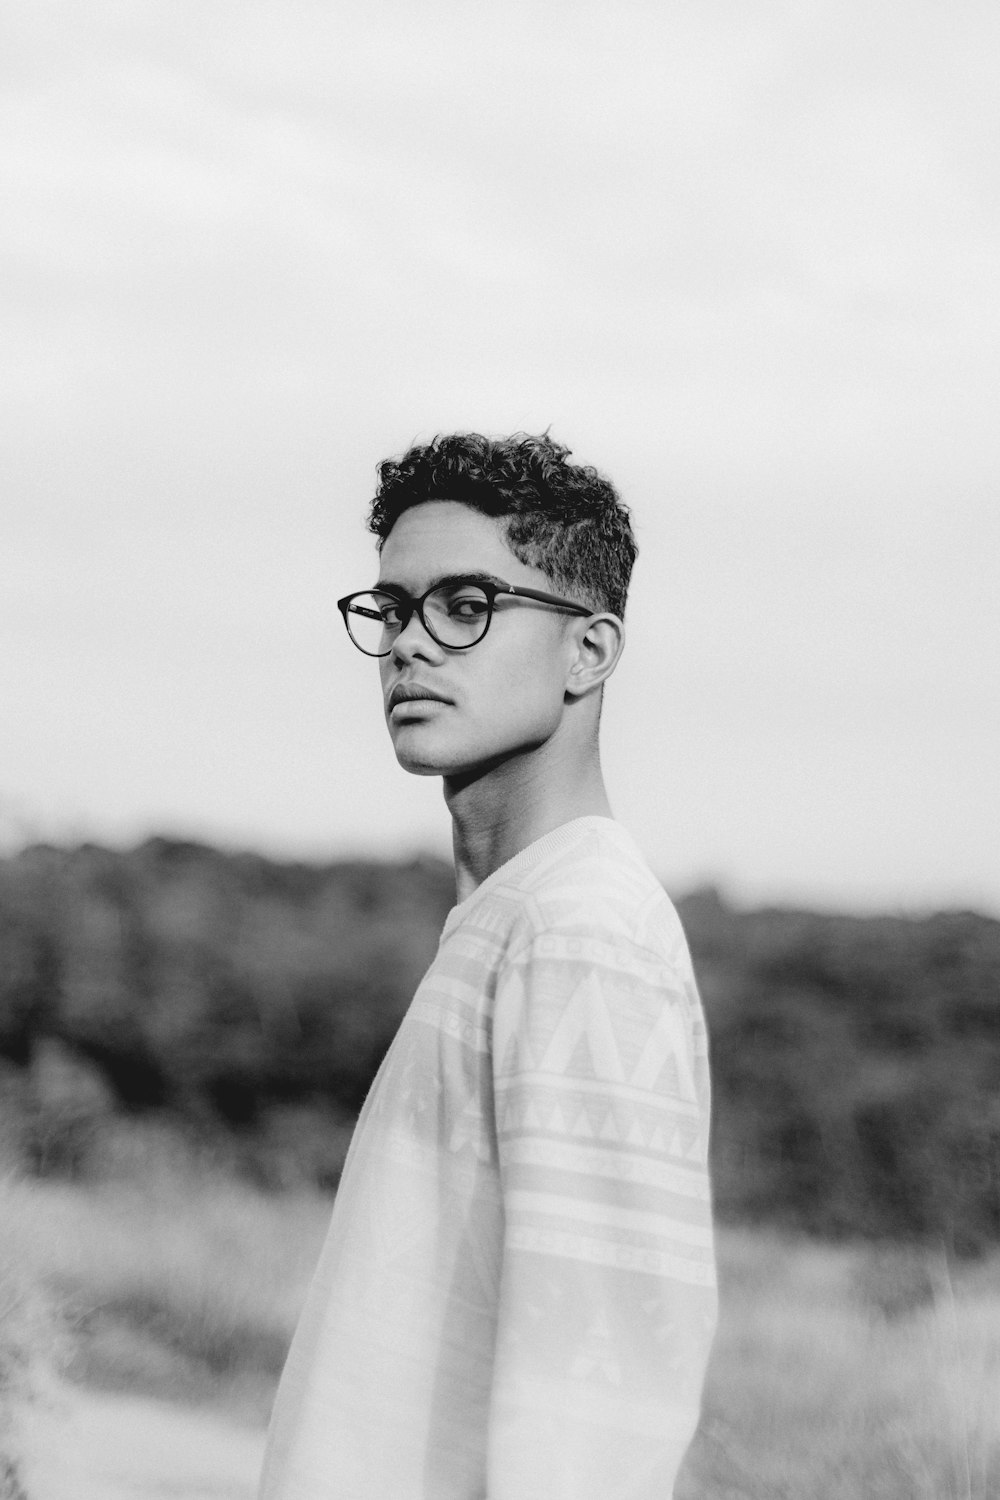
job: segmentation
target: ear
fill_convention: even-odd
[[[574,697],[580,697],[600,687],[615,669],[625,644],[624,623],[615,615],[606,613],[591,617],[573,628],[572,639],[575,649],[566,680],[566,693]]]

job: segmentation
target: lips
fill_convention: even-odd
[[[424,687],[418,684],[406,684],[398,683],[392,688],[387,701],[387,705],[390,712],[400,704],[413,702],[426,701],[446,703],[451,702],[446,697],[430,688]]]

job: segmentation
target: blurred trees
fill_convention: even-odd
[[[343,1154],[343,1123],[356,1113],[415,987],[433,956],[441,925],[453,899],[453,877],[444,864],[420,861],[407,866],[357,862],[326,867],[277,863],[251,855],[228,856],[200,845],[154,840],[126,854],[88,846],[70,851],[36,847],[0,864],[0,1067],[2,1127],[8,1154],[41,1171],[82,1166],[88,1136],[120,1140],[122,1118],[170,1119],[188,1138],[283,1178],[298,1139],[318,1180],[334,1180]],[[66,1101],[52,1102],[53,1047],[58,1044],[64,1074],[68,1058],[76,1061],[78,1094],[98,1078],[106,1090],[106,1131],[95,1133],[92,1107],[73,1151],[66,1139]],[[317,1148],[319,1134],[333,1143],[327,1154]]]
[[[926,918],[830,916],[783,910],[735,913],[708,891],[679,902],[696,962],[711,1033],[715,1105],[714,1142],[717,1207],[727,1217],[776,1221],[829,1235],[938,1239],[963,1254],[1000,1241],[1000,922],[969,912],[940,913]]]
[[[454,895],[451,871],[440,862],[291,864],[154,839],[129,852],[35,847],[0,862],[0,1134],[9,1158],[36,1172],[87,1173],[128,1157],[142,1134],[217,1153],[275,1186],[302,1176],[333,1186],[354,1117],[427,963]],[[713,891],[701,891],[679,902],[699,976],[711,1033],[715,1104],[713,1148],[717,1208],[722,1216],[788,1224],[825,1234],[936,1238],[965,1253],[1000,1239],[1000,922],[960,911],[920,919],[831,916],[784,910],[735,912]]]

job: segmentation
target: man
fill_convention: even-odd
[[[261,1500],[667,1500],[695,1426],[716,1308],[707,1154],[709,1118],[706,1036],[689,957],[676,914],[627,833],[611,818],[597,742],[603,689],[622,652],[625,595],[636,550],[627,512],[609,482],[547,437],[442,437],[383,464],[369,522],[381,548],[378,584],[338,602],[353,643],[378,661],[386,720],[399,764],[417,775],[440,775],[452,821],[458,895],[433,962],[379,1071],[356,1128],[325,1247],[286,1367],[269,1434]]]

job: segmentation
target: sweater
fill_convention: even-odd
[[[584,816],[542,837],[502,866],[448,914],[438,949],[373,1083],[354,1132],[327,1237],[286,1364],[269,1431],[259,1500],[670,1500],[678,1467],[693,1434],[716,1316],[716,1286],[708,1170],[709,1082],[705,1024],[686,943],[676,912],[628,833],[612,819]]]

